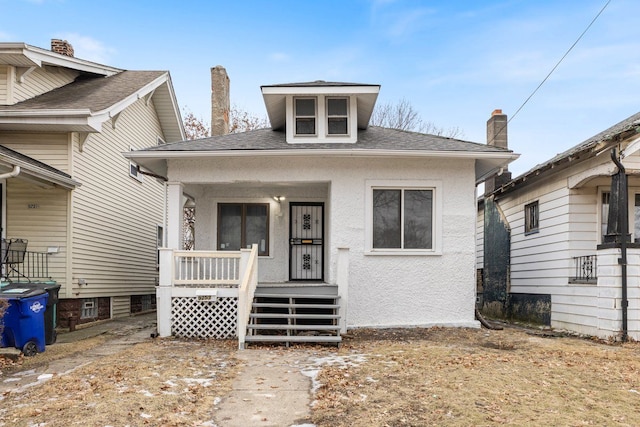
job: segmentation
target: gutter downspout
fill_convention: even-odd
[[[627,246],[628,224],[628,202],[626,170],[620,161],[616,158],[616,151],[614,147],[611,152],[611,156],[612,160],[619,169],[618,173],[624,178],[623,182],[624,191],[621,191],[619,203],[623,207],[619,211],[619,217],[621,229],[621,258],[617,261],[621,265],[622,293],[622,299],[621,303],[622,313],[622,342],[628,341],[628,308],[627,285]]]
[[[5,174],[0,174],[0,180],[11,178],[18,176],[20,174],[21,170],[20,166],[14,165],[13,169],[11,172],[3,173]]]

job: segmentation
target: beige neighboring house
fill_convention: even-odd
[[[144,174],[135,165],[123,157],[121,153],[185,139],[181,117],[168,71],[130,71],[75,58],[70,44],[61,40],[52,40],[51,51],[21,43],[0,43],[0,211],[1,237],[10,243],[14,238],[28,241],[23,262],[11,263],[3,251],[2,281],[26,281],[59,284],[58,324],[66,325],[71,315],[81,323],[121,316],[154,308],[157,278],[158,236],[162,236],[164,184],[161,180]]]

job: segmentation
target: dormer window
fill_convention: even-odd
[[[327,98],[327,134],[330,135],[348,135],[348,98]]]
[[[316,135],[316,97],[310,97],[308,98],[295,98],[295,129],[296,135]]]

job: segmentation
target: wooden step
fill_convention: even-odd
[[[246,342],[280,342],[284,343],[289,342],[306,342],[329,343],[341,343],[341,336],[305,336],[307,335],[300,336],[272,335],[248,335],[244,338]]]
[[[250,318],[259,319],[265,319],[269,318],[274,319],[306,319],[327,320],[338,319],[341,317],[336,314],[295,314],[273,313],[250,313]]]
[[[280,330],[295,330],[314,331],[318,331],[322,330],[327,331],[335,331],[340,330],[340,325],[302,325],[280,324],[249,324],[248,329]]]
[[[289,303],[258,303],[254,302],[251,307],[258,308],[309,308],[332,309],[337,309],[341,306],[338,304],[311,304]]]
[[[341,297],[338,295],[326,295],[314,294],[310,295],[300,294],[285,294],[263,293],[256,293],[254,294],[254,298],[269,298],[288,299],[292,298],[297,299],[328,299],[337,300]]]

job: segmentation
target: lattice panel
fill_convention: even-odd
[[[214,301],[200,301],[194,297],[172,297],[171,318],[171,326],[173,335],[184,338],[198,338],[205,339],[209,338],[222,339],[234,338],[237,337],[237,310],[238,298],[218,298]]]

